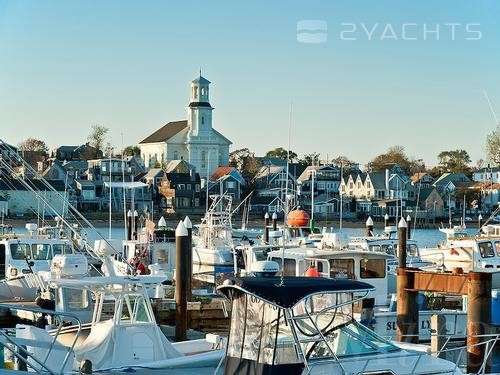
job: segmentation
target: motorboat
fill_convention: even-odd
[[[275,277],[243,277],[228,280],[216,289],[232,301],[231,325],[224,365],[224,374],[268,374],[272,373],[307,374],[462,374],[461,370],[453,363],[443,359],[432,357],[416,345],[403,348],[381,337],[354,319],[353,305],[375,289],[367,283],[354,280],[300,277]]]
[[[385,253],[391,256],[391,257],[388,261],[389,272],[395,273],[398,265],[398,242],[397,233],[398,231],[396,226],[386,226],[381,234],[370,236],[363,236],[351,237],[348,242],[347,249],[354,250],[360,250]],[[418,245],[416,241],[412,239],[408,239],[406,242],[407,264],[408,267],[421,268],[434,268],[434,262],[422,259]]]
[[[29,325],[16,325],[14,337],[8,335],[12,330],[0,331],[0,338],[3,343],[15,346],[15,354],[24,364],[25,369],[52,373],[79,372],[83,368],[90,368],[94,371],[115,371],[125,368],[176,369],[210,365],[214,367],[219,363],[223,355],[222,347],[224,340],[220,336],[209,335],[207,339],[191,340],[187,342],[170,343],[161,331],[155,319],[146,284],[160,283],[165,280],[164,276],[149,277],[147,282],[139,278],[119,276],[109,277],[65,277],[47,279],[48,286],[56,291],[56,311],[38,310],[40,314],[55,315],[54,325],[43,328]],[[110,315],[103,310],[104,301],[113,301],[114,309]],[[82,321],[92,305],[91,323],[84,326]],[[31,309],[17,306],[18,309]]]
[[[433,248],[422,249],[421,252],[422,259],[435,263],[442,268],[449,271],[464,272],[474,271],[477,272],[492,272],[492,289],[500,289],[500,224],[489,224],[482,227],[480,231],[475,235],[471,236],[462,236],[449,238],[444,242]]]
[[[281,270],[284,262],[284,275],[289,276],[307,276],[361,281],[372,285],[375,289],[367,294],[367,298],[372,299],[372,316],[366,317],[361,315],[362,305],[356,307],[356,318],[382,336],[392,338],[396,337],[396,275],[389,271],[388,261],[392,260],[391,255],[380,252],[360,250],[326,250],[299,248],[291,248],[267,251],[257,246],[253,256],[248,254],[249,269],[266,255],[268,260],[276,262]],[[419,294],[419,340],[424,341],[431,339],[431,316],[436,314],[444,316],[446,320],[446,331],[448,336],[454,339],[466,337],[466,312],[461,309],[444,308],[447,299],[454,303],[455,301],[443,295],[429,295]]]

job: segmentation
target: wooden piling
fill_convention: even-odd
[[[275,211],[272,216],[272,230],[275,231],[277,230],[277,215]]]
[[[419,292],[414,290],[414,274],[411,272],[407,272],[406,263],[406,245],[407,237],[406,233],[407,225],[405,220],[402,217],[398,225],[398,258],[397,281],[397,315],[396,322],[397,326],[396,333],[396,340],[404,342],[418,343],[419,339],[419,318],[417,298]]]
[[[485,335],[490,333],[491,312],[491,297],[492,277],[491,273],[469,272],[467,283],[467,292],[468,296],[467,305],[467,311],[468,315],[467,324],[467,372],[472,373],[477,373],[481,367],[487,349],[485,345],[477,345],[488,340],[488,337],[476,337],[479,335]],[[488,362],[485,373],[488,373],[490,367]]]
[[[374,227],[373,221],[370,215],[366,221],[366,236],[368,237],[372,237],[373,235],[373,225]]]
[[[263,239],[264,243],[268,244],[269,242],[269,214],[266,212],[264,216],[265,221],[264,228],[264,237]]]
[[[187,268],[186,273],[188,278],[187,283],[187,301],[192,301],[192,266],[193,262],[192,258],[193,254],[192,247],[192,223],[189,217],[187,215],[183,222],[188,232],[188,250],[186,254],[186,266]]]
[[[188,253],[193,251],[189,246],[188,232],[183,222],[180,221],[176,229],[176,256],[175,299],[176,305],[175,328],[175,341],[183,341],[187,339],[188,320],[187,307],[187,285],[188,277],[187,272],[188,268],[187,261]]]
[[[407,223],[407,239],[410,240],[411,238],[411,216],[409,215],[408,214],[406,219]]]
[[[446,342],[446,317],[441,314],[433,314],[431,317],[431,351],[434,356],[441,358],[445,358],[445,352],[437,353],[442,350]]]
[[[478,229],[480,230],[482,226],[482,219],[483,219],[481,214],[479,214],[478,219]]]

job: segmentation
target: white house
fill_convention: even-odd
[[[191,82],[191,95],[190,102],[187,108],[187,120],[170,122],[147,137],[139,143],[141,154],[147,168],[149,168],[168,163],[169,161],[183,159],[194,165],[200,176],[209,176],[220,166],[227,166],[229,161],[229,146],[233,143],[212,127],[212,112],[214,108],[209,103],[209,88],[210,82],[200,75]]]

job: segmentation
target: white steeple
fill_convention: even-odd
[[[200,75],[191,81],[191,96],[189,105],[187,110],[188,112],[188,126],[190,130],[189,132],[190,136],[198,136],[211,131],[212,125],[212,108],[209,102],[209,89],[210,81],[203,77],[200,69]]]

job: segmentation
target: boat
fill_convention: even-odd
[[[24,234],[17,233],[10,228],[4,227],[8,230],[0,234],[0,301],[27,300],[34,300],[40,287],[40,279],[36,272],[43,271],[49,271],[51,262],[54,257],[61,254],[73,254],[75,251],[72,240],[62,235],[62,230],[55,230],[54,235],[50,235],[46,232],[39,235],[37,223],[27,223],[26,226],[28,233]]]
[[[395,273],[398,265],[398,240],[397,236],[398,230],[396,226],[386,226],[381,234],[372,236],[361,236],[351,237],[348,242],[347,249],[354,250],[360,250],[380,252],[390,255],[391,257],[388,261],[389,272]],[[424,269],[435,268],[434,262],[422,259],[418,245],[416,241],[412,239],[406,240],[407,266],[417,268]]]
[[[461,370],[452,362],[431,356],[416,344],[404,348],[381,337],[354,319],[353,304],[375,289],[362,281],[320,278],[271,276],[267,277],[246,277],[230,279],[216,289],[232,301],[231,325],[224,362],[224,374],[392,374],[396,375],[411,374],[462,374]]]
[[[223,356],[223,338],[210,334],[208,338],[174,343],[169,342],[160,329],[155,319],[145,279],[121,276],[105,277],[79,277],[75,275],[47,279],[48,285],[56,291],[56,311],[34,309],[17,305],[16,309],[26,309],[38,313],[55,316],[55,325],[40,328],[35,326],[18,324],[15,329],[15,336],[8,336],[12,329],[0,331],[0,338],[3,344],[14,345],[16,355],[24,364],[25,369],[54,373],[89,371],[108,371],[112,372],[127,368],[174,369],[211,365],[215,368]],[[114,309],[110,315],[103,310],[104,301],[114,301]],[[89,310],[92,305],[91,324],[83,325],[82,321]],[[147,283],[160,283],[165,279],[162,275],[154,278],[149,276]]]
[[[231,206],[232,198],[226,194],[220,195],[212,195],[212,204],[206,212],[200,224],[193,226],[193,264],[204,266],[223,266],[232,267],[234,263],[231,217]],[[193,272],[197,272],[195,267]]]
[[[481,230],[475,235],[453,237],[449,238],[444,242],[433,248],[422,249],[421,252],[422,259],[435,263],[440,267],[445,270],[465,273],[470,271],[481,272],[492,272],[492,288],[496,289],[500,288],[500,251],[500,224],[488,224],[481,227]]]
[[[357,305],[355,317],[371,328],[379,335],[393,339],[396,337],[396,275],[390,272],[388,262],[392,260],[391,255],[382,252],[368,251],[356,249],[332,250],[322,250],[311,248],[290,248],[267,251],[261,247],[257,247],[253,250],[247,252],[249,265],[246,269],[251,269],[254,264],[267,256],[267,260],[276,262],[281,270],[284,261],[284,271],[286,276],[307,276],[347,280],[355,280],[365,282],[376,288],[365,297],[372,300],[373,316],[369,317],[362,316],[362,307]],[[452,303],[456,302],[453,298],[442,295],[428,295],[420,294],[419,299],[419,340],[428,341],[431,337],[431,315],[443,315],[446,320],[446,331],[450,339],[460,339],[466,337],[466,312],[461,309],[444,308],[447,299]]]

